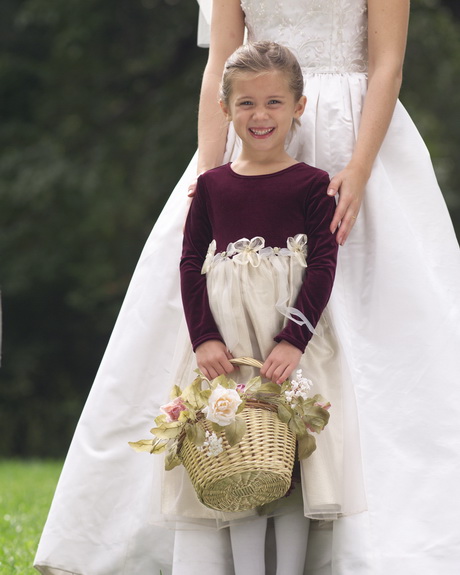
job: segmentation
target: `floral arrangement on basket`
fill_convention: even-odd
[[[178,386],[173,386],[170,402],[160,408],[162,413],[155,418],[156,427],[150,430],[154,438],[129,443],[133,449],[140,452],[159,453],[166,451],[165,467],[168,471],[182,463],[187,471],[198,498],[205,505],[216,510],[234,512],[260,508],[284,496],[291,486],[295,454],[301,459],[308,458],[316,448],[316,441],[311,432],[320,433],[328,423],[330,404],[319,394],[309,397],[308,392],[312,384],[299,370],[291,381],[287,380],[280,385],[264,381],[258,376],[241,385],[224,374],[210,381],[197,370],[197,378],[183,390]],[[230,359],[235,365],[247,365],[260,368],[262,363],[251,358]]]
[[[209,457],[218,456],[222,451],[223,433],[230,447],[238,444],[246,434],[247,429],[245,421],[241,414],[248,403],[253,407],[272,406],[272,411],[276,411],[280,421],[286,424],[297,439],[299,460],[310,456],[316,448],[316,441],[311,432],[320,433],[329,421],[329,409],[331,405],[319,393],[309,398],[308,393],[312,386],[312,381],[303,377],[302,370],[298,370],[294,379],[286,381],[280,385],[270,382],[263,382],[260,375],[243,384],[238,384],[224,374],[210,381],[197,369],[197,378],[183,390],[176,385],[172,388],[170,402],[160,408],[162,413],[154,419],[156,426],[150,430],[154,438],[128,443],[135,451],[155,454],[167,451],[165,469],[169,470],[181,464],[180,449],[185,437]],[[231,360],[236,364],[261,367],[261,363],[250,358]],[[205,419],[211,422],[212,432],[208,431],[200,423]]]

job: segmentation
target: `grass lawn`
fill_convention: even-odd
[[[6,460],[0,462],[0,575],[30,575],[39,573],[31,567],[43,526],[47,515],[54,491],[62,466],[62,462],[42,461],[24,461]]]

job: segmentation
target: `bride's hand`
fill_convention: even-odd
[[[337,229],[336,239],[337,243],[343,247],[354,225],[359,213],[368,177],[363,171],[349,165],[332,178],[327,193],[331,196],[336,196],[338,193],[339,199],[330,228],[333,234]]]
[[[195,196],[197,184],[197,179],[195,179],[188,187],[188,194],[187,194],[189,198],[193,198]]]
[[[197,181],[200,175],[201,175],[208,170],[202,169],[204,170],[199,171],[195,179],[195,180],[192,181],[188,187],[188,196],[189,198],[193,198],[195,196],[196,192],[197,185]]]

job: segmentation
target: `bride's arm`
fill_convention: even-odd
[[[335,195],[338,191],[340,199],[331,226],[331,231],[335,231],[340,222],[340,227],[336,237],[339,244],[343,245],[349,234],[360,209],[365,186],[370,176],[373,165],[390,123],[401,86],[403,63],[406,45],[409,14],[409,0],[368,0],[368,28],[369,72],[368,89],[363,108],[358,136],[352,157],[346,168],[332,178],[328,193]]]
[[[217,166],[222,163],[226,140],[228,126],[217,99],[225,61],[243,42],[244,36],[244,17],[239,0],[213,0],[213,9],[211,25],[211,34],[208,61],[204,72],[200,98],[198,124],[198,174]]]

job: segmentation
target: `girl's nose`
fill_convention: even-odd
[[[267,110],[263,107],[257,107],[253,112],[253,118],[256,119],[266,119],[268,115]]]

